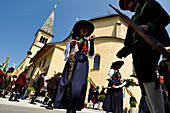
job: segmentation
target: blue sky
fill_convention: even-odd
[[[108,14],[108,12],[111,14],[115,13],[109,6],[108,4],[112,4],[114,6],[119,9],[118,2],[118,0],[1,0],[0,7],[0,35],[1,39],[0,44],[1,45],[0,50],[1,54],[0,55],[0,64],[3,63],[7,56],[10,56],[9,60],[9,64],[8,67],[9,67],[13,66],[13,62],[14,63],[18,66],[24,59],[27,55],[27,52],[31,46],[34,40],[37,30],[41,28],[45,22],[48,17],[51,13],[53,9],[55,4],[57,4],[57,7],[55,11],[54,27],[53,31],[54,37],[52,41],[52,42],[56,42],[63,41],[69,34],[75,22],[77,17],[78,17],[79,20],[85,19],[87,20],[92,18],[97,17],[103,16]],[[170,10],[169,3],[170,5],[170,0],[157,0],[165,9],[168,13],[170,16]],[[121,11],[130,17],[132,14],[127,11]],[[170,25],[168,25],[167,28],[168,33],[170,34]]]

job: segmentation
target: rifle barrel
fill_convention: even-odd
[[[125,14],[122,13],[117,9],[110,4],[108,5],[115,10],[121,17],[125,18]]]
[[[154,38],[148,34],[143,33],[138,27],[138,25],[133,22],[130,18],[126,16],[117,9],[110,4],[108,5],[115,10],[122,18],[123,20],[133,27],[138,34],[149,44],[157,51],[167,58],[169,61],[170,59],[170,52],[169,51],[165,49],[165,47]]]

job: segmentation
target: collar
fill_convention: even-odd
[[[77,37],[74,39],[78,40],[82,38],[81,37]],[[82,39],[89,40],[87,37],[83,37]]]

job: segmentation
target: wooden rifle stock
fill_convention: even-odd
[[[148,34],[143,33],[138,27],[138,25],[137,25],[127,16],[121,13],[118,9],[114,8],[110,3],[109,6],[115,10],[120,16],[123,20],[133,27],[138,34],[150,45],[157,51],[160,53],[169,60],[170,60],[170,52],[167,50],[166,50],[164,46],[151,36]]]

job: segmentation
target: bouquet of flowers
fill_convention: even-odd
[[[116,88],[120,88],[124,87],[128,88],[129,86],[133,86],[131,87],[135,86],[139,86],[139,84],[136,84],[138,83],[133,80],[135,79],[131,77],[127,77],[129,78],[123,79],[122,84],[121,84],[117,86],[114,87]],[[112,87],[108,87],[106,88],[110,88]]]
[[[127,82],[126,83],[125,87],[128,88],[129,86],[133,86],[131,87],[135,86],[139,86],[139,84],[138,84],[133,80],[135,79],[129,78],[128,79],[124,79],[123,82]]]

